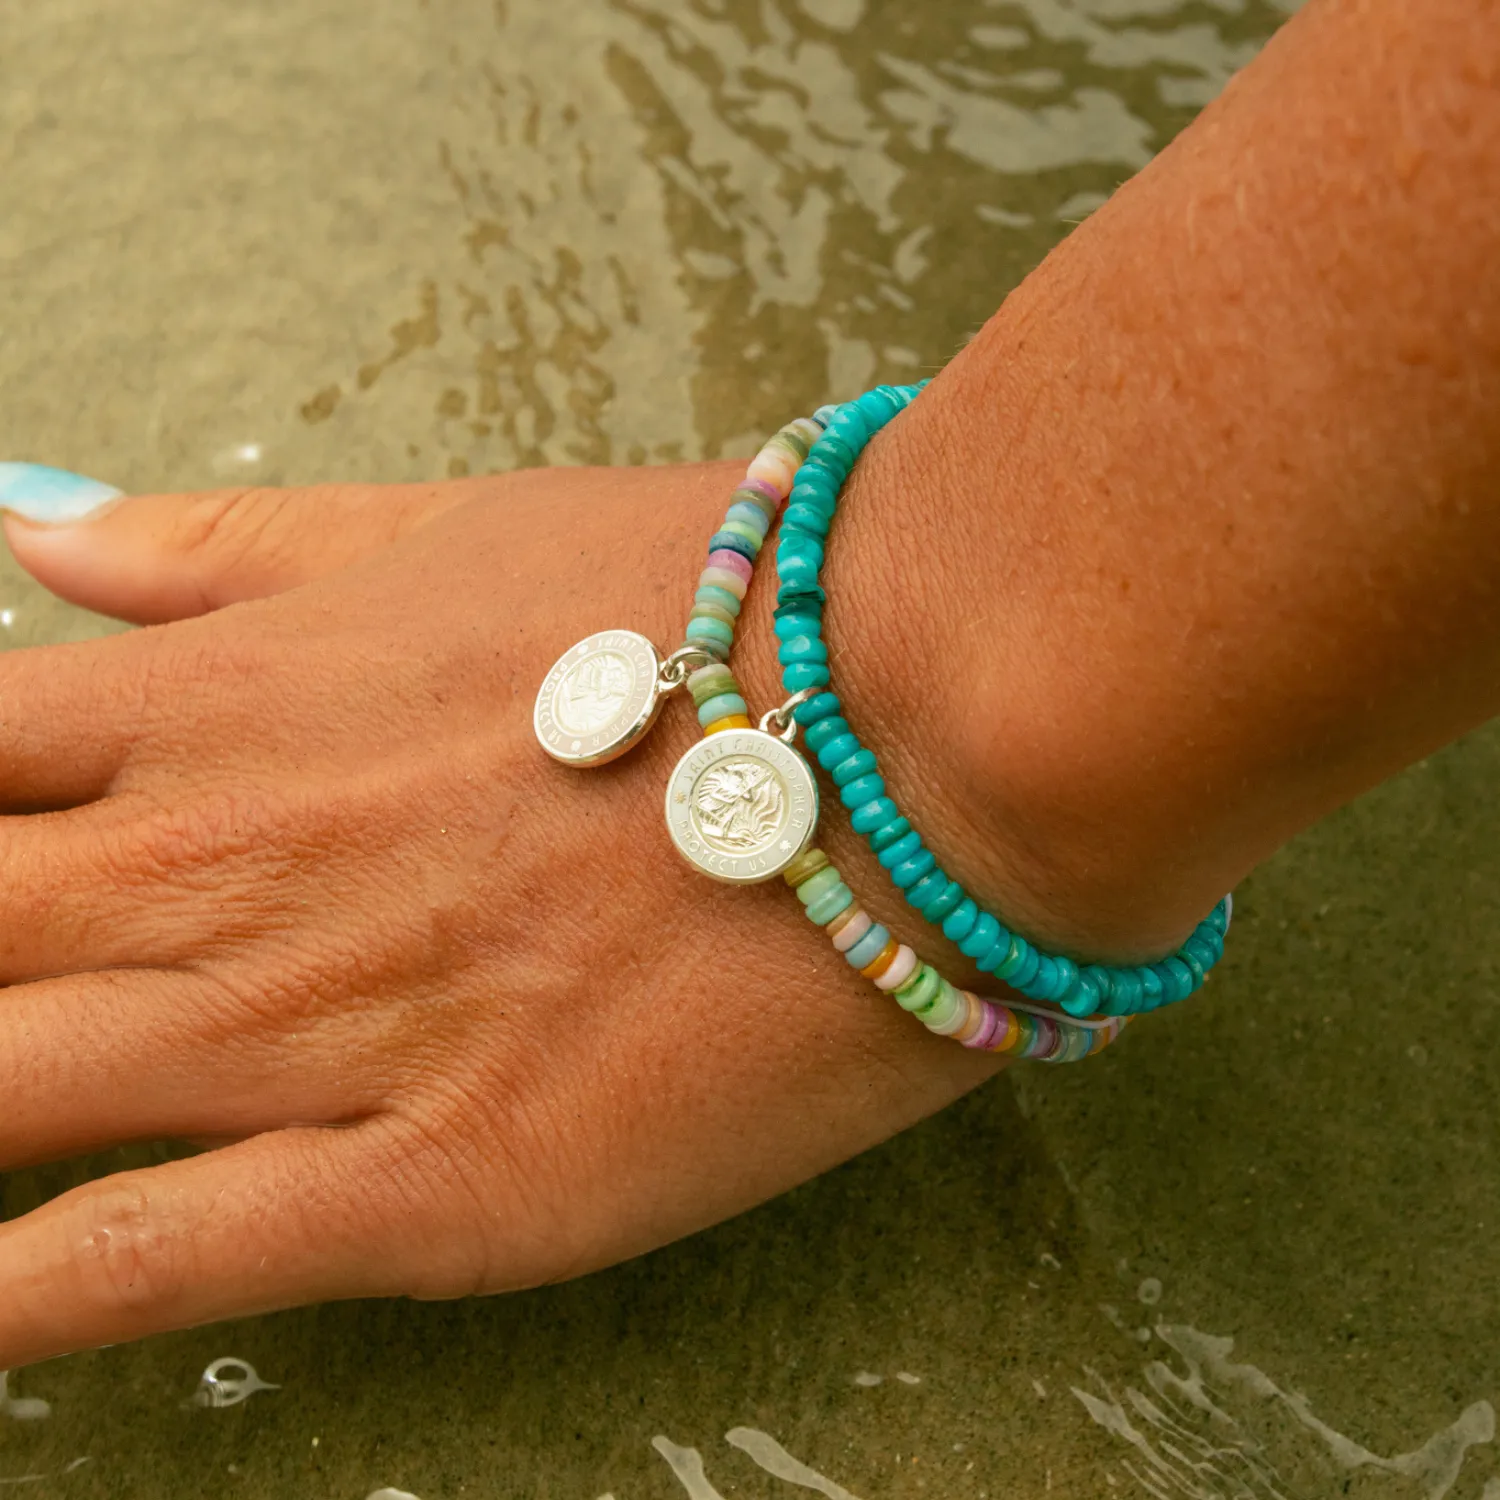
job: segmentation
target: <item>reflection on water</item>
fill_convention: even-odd
[[[884,1500],[1121,1494],[1500,1498],[1489,1431],[1500,1308],[1475,1289],[1499,1281],[1500,1153],[1491,1119],[1500,1066],[1475,1018],[1500,999],[1500,734],[1477,734],[1304,838],[1245,887],[1230,954],[1203,1004],[1161,1019],[1088,1068],[1015,1074],[862,1160],[733,1224],[583,1283],[485,1303],[329,1306],[43,1365],[0,1389],[0,1478],[72,1497],[345,1496],[501,1497],[822,1492]],[[1261,0],[325,0],[317,3],[53,0],[0,8],[0,164],[8,200],[0,222],[0,460],[56,463],[131,489],[438,475],[527,463],[640,462],[745,451],[788,416],[880,379],[909,380],[947,360],[1032,264],[1187,122],[1273,29],[1283,10]],[[107,628],[40,595],[0,562],[0,642],[23,647]],[[150,1145],[6,1177],[2,1205],[13,1216],[94,1173],[162,1158]],[[241,1394],[206,1414],[181,1399],[218,1363],[208,1395]],[[258,1367],[296,1393],[247,1401]],[[1233,1348],[1193,1328],[1235,1329]]]
[[[1279,1434],[1285,1457],[1273,1438],[1253,1435],[1280,1416],[1311,1437],[1338,1471],[1369,1470],[1411,1481],[1400,1490],[1430,1500],[1444,1500],[1459,1477],[1470,1448],[1494,1441],[1496,1413],[1488,1400],[1474,1401],[1451,1423],[1411,1451],[1384,1458],[1317,1418],[1306,1396],[1283,1388],[1255,1365],[1231,1361],[1234,1339],[1204,1334],[1188,1326],[1159,1323],[1147,1331],[1180,1359],[1181,1371],[1162,1360],[1151,1359],[1140,1372],[1147,1391],[1128,1384],[1119,1396],[1095,1371],[1089,1371],[1091,1389],[1074,1386],[1072,1392],[1093,1420],[1136,1451],[1120,1465],[1141,1488],[1159,1500],[1285,1500],[1306,1490],[1281,1474],[1295,1456],[1296,1435]]]

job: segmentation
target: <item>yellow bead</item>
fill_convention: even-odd
[[[744,715],[730,715],[713,722],[704,727],[705,736],[731,730],[744,729],[750,729],[754,727],[750,718]]]

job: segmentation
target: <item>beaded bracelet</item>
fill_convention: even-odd
[[[907,901],[985,971],[1032,999],[1058,1004],[1070,1015],[1128,1016],[1183,999],[1197,990],[1221,955],[1233,901],[1227,895],[1175,953],[1154,964],[1127,966],[1085,965],[1043,952],[982,907],[947,873],[887,792],[876,758],[853,731],[832,688],[829,654],[821,633],[826,594],[820,582],[824,547],[845,481],[867,442],[926,387],[924,383],[903,387],[881,386],[846,404],[821,408],[814,419],[824,426],[794,478],[777,548],[778,598],[775,629],[785,690],[805,696],[794,715],[806,730],[805,744],[829,773],[852,820]]]
[[[650,640],[627,629],[601,631],[572,647],[550,670],[535,701],[534,728],[544,750],[568,766],[598,766],[626,752],[648,732],[664,699],[685,684],[694,702],[705,739],[679,759],[665,793],[668,829],[680,853],[705,874],[730,883],[752,883],[781,875],[846,960],[932,1030],[976,1049],[1047,1062],[1073,1061],[1100,1050],[1118,1036],[1128,1017],[1075,1019],[1032,1005],[988,999],[960,990],[868,916],[823,850],[810,846],[818,815],[817,784],[805,760],[792,749],[800,712],[821,689],[800,689],[754,727],[739,683],[728,667],[737,620],[762,545],[794,483],[824,436],[824,422],[800,418],[777,433],[754,458],[709,546],[707,565],[700,576],[682,647],[661,662]]]

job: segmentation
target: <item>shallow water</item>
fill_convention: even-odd
[[[1079,1496],[1500,1498],[1492,1403],[1500,1399],[1500,1163],[1491,1113],[1500,1067],[1486,1027],[1500,968],[1500,734],[1484,732],[1434,758],[1299,840],[1243,888],[1231,951],[1210,993],[1079,1070],[1020,1070],[879,1151],[721,1229],[576,1285],[482,1303],[335,1306],[159,1339],[19,1372],[0,1397],[0,1481],[76,1497],[562,1497],[624,1500]],[[1252,0],[1030,0],[1025,3],[748,0],[278,0],[43,0],[0,10],[0,458],[56,462],[131,488],[444,475],[526,463],[633,462],[740,452],[789,413],[942,363],[1041,254],[1190,119],[1283,16]],[[18,646],[88,634],[102,624],[43,599],[7,561],[0,572],[0,635]],[[9,1177],[3,1206],[16,1214],[85,1174],[153,1155],[142,1149]]]

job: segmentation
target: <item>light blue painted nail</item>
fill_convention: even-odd
[[[28,520],[48,524],[66,524],[84,519],[122,496],[122,491],[99,481],[65,471],[40,465],[19,463],[0,463],[0,510],[10,511]]]

